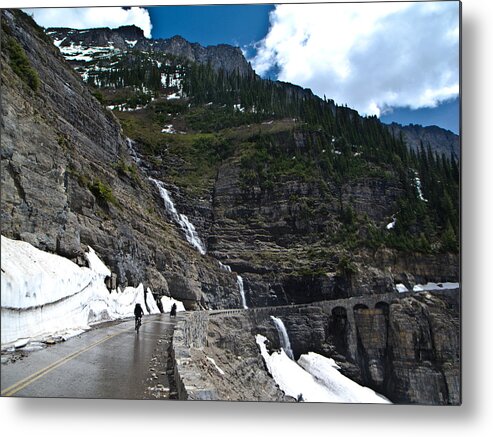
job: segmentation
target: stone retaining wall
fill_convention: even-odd
[[[172,356],[174,364],[174,376],[176,384],[178,396],[179,400],[215,400],[219,399],[215,389],[204,378],[200,371],[196,366],[192,358],[193,350],[205,346],[206,342],[209,313],[205,311],[192,312],[184,313],[184,319],[177,322],[173,335],[172,350]]]

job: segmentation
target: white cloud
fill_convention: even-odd
[[[320,96],[325,95],[340,104],[346,103],[362,113],[379,115],[390,107],[407,106],[413,109],[436,106],[439,102],[457,96],[459,91],[459,2],[400,3],[383,3],[278,5],[270,16],[270,28],[266,38],[257,44],[257,55],[251,60],[254,68],[261,75],[274,67],[278,67],[280,80],[294,83],[311,89]]]
[[[44,27],[66,27],[78,29],[83,29],[104,27],[115,28],[125,25],[135,25],[142,28],[146,37],[150,37],[152,26],[149,13],[145,8],[137,7],[126,8],[118,7],[98,7],[96,8],[47,8],[25,9],[28,14],[32,15],[37,24]]]

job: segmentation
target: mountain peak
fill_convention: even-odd
[[[143,29],[137,26],[133,25],[124,25],[126,26],[121,26],[116,29],[117,32],[124,35],[125,37],[134,39],[135,38],[145,38]]]
[[[425,126],[418,124],[410,124],[404,126],[395,122],[386,125],[392,134],[398,136],[402,134],[403,138],[409,147],[415,150],[419,150],[421,143],[426,147],[430,146],[431,150],[439,155],[444,154],[448,157],[452,154],[456,160],[460,159],[460,137],[451,131],[435,125]]]
[[[56,45],[62,48],[78,47],[85,49],[108,47],[112,50],[117,49],[123,51],[131,50],[152,51],[168,54],[201,64],[210,64],[216,70],[222,69],[227,72],[238,71],[240,75],[247,76],[255,74],[239,48],[225,44],[204,47],[198,43],[191,43],[178,34],[168,39],[158,39],[146,38],[142,29],[134,25],[127,25],[114,29],[106,28],[96,28],[83,30],[66,28],[46,28],[46,33],[52,37]]]

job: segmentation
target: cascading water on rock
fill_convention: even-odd
[[[130,138],[126,138],[127,145],[129,150],[129,154],[136,164],[140,166],[141,162],[141,159],[138,155],[134,147],[134,141],[131,139]]]
[[[203,255],[206,253],[205,246],[201,240],[193,224],[189,221],[188,217],[183,214],[178,213],[177,209],[175,208],[174,203],[168,191],[164,186],[162,182],[153,178],[148,178],[158,187],[161,197],[164,202],[165,208],[171,215],[175,222],[180,225],[185,234],[187,241]]]
[[[199,251],[202,255],[206,254],[205,246],[201,240],[194,226],[185,215],[178,212],[168,191],[164,186],[163,182],[160,181],[153,178],[149,178],[158,188],[166,209],[171,215],[173,219],[182,229],[185,233],[186,238],[189,243]],[[241,276],[237,274],[237,282],[243,308],[248,309],[245,296],[243,280]],[[220,267],[226,271],[231,272],[231,267],[223,264],[224,263],[219,262]]]
[[[289,339],[288,333],[282,320],[274,316],[271,316],[277,330],[282,348],[286,354],[290,359],[294,360],[294,356]]]
[[[237,282],[239,293],[240,291],[241,302],[244,309],[248,309],[248,307],[246,303],[246,298],[244,288],[243,278],[240,275],[236,274],[237,276]],[[232,271],[231,267],[222,263],[222,262],[218,261],[219,263],[220,268],[230,273],[232,273]]]
[[[230,266],[228,265],[223,264],[221,261],[218,261],[220,268],[230,273],[232,272],[232,270]]]
[[[239,289],[243,307],[244,309],[248,309],[248,307],[246,303],[246,298],[245,296],[243,278],[239,275],[237,275],[237,279],[238,289]]]

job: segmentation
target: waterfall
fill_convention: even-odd
[[[160,195],[163,200],[165,208],[171,215],[174,221],[181,227],[185,234],[187,241],[203,255],[206,255],[206,249],[204,244],[201,240],[193,224],[189,220],[187,216],[178,212],[176,208],[169,192],[164,186],[163,182],[149,176],[149,180],[155,184],[158,188]],[[137,165],[141,165],[141,160],[134,148],[134,141],[128,138],[126,140],[130,155]],[[244,309],[248,309],[245,296],[243,278],[239,275],[237,275],[237,283],[241,298],[241,302]],[[218,260],[220,268],[230,273],[233,273],[231,267]]]
[[[248,309],[248,307],[246,303],[246,299],[244,289],[243,278],[239,275],[237,275],[237,279],[238,289],[239,289],[242,303],[244,309]]]
[[[134,148],[134,142],[132,139],[128,138],[126,138],[127,145],[129,150],[129,154],[136,164],[140,166],[141,160]]]
[[[274,323],[277,330],[281,345],[282,348],[286,354],[290,359],[294,360],[294,356],[289,339],[288,333],[282,320],[274,316],[270,316]]]
[[[230,273],[232,272],[231,267],[228,265],[223,264],[221,261],[218,261],[220,268]]]
[[[240,291],[241,302],[244,309],[248,309],[248,307],[246,303],[246,298],[244,288],[243,278],[239,275],[235,273],[237,277],[237,282],[239,293]],[[220,268],[232,274],[232,270],[230,266],[224,264],[220,261],[218,261]]]
[[[206,253],[205,246],[201,240],[193,224],[189,221],[188,217],[183,214],[178,213],[178,212],[169,193],[166,189],[161,181],[152,178],[148,178],[158,187],[161,197],[164,202],[165,208],[171,215],[174,221],[181,227],[185,234],[187,241],[203,255]]]

